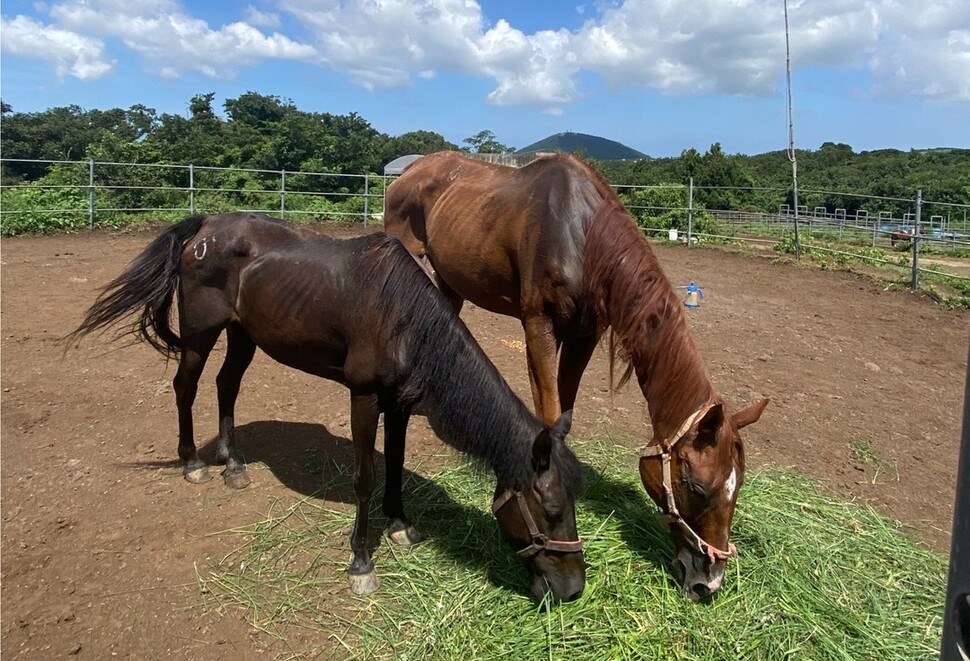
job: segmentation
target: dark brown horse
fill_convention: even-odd
[[[647,491],[667,517],[678,552],[675,567],[685,591],[693,600],[714,592],[721,584],[726,557],[735,552],[728,539],[737,496],[744,474],[744,454],[739,429],[758,420],[768,400],[733,413],[715,392],[689,333],[681,304],[644,237],[605,180],[577,158],[562,154],[541,158],[521,169],[491,164],[449,151],[419,158],[386,190],[385,230],[398,237],[414,255],[429,260],[441,288],[457,310],[466,299],[485,309],[519,318],[524,326],[530,380],[536,409],[547,423],[573,407],[582,375],[601,336],[610,327],[618,349],[630,365],[620,384],[634,372],[648,405],[654,435],[640,461],[640,475]]]
[[[244,488],[250,481],[234,441],[234,407],[242,377],[258,347],[283,364],[344,384],[350,390],[352,435],[355,447],[356,520],[351,537],[353,558],[349,569],[351,588],[360,595],[378,588],[367,541],[368,506],[375,480],[373,456],[380,412],[384,414],[386,479],[383,507],[392,541],[407,546],[420,539],[404,512],[401,489],[407,425],[413,407],[420,406],[439,438],[491,467],[497,478],[493,507],[500,529],[533,574],[532,593],[539,600],[549,591],[556,600],[577,598],[584,586],[585,565],[575,525],[574,502],[580,479],[579,463],[564,442],[570,419],[566,414],[546,428],[513,393],[438,290],[398,241],[381,233],[341,241],[295,229],[267,217],[238,213],[207,217],[193,216],[164,231],[102,292],[71,339],[133,317],[129,330],[167,356],[179,356],[174,383],[179,422],[179,455],[190,483],[211,479],[194,443],[192,408],[205,360],[224,330],[227,338],[226,358],[217,378],[219,421],[217,457],[226,464],[224,480],[231,487]],[[178,294],[178,335],[170,326],[169,317],[176,290]]]

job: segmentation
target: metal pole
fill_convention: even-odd
[[[688,222],[687,231],[687,245],[689,249],[692,241],[692,213],[693,191],[693,178],[692,175],[689,179],[688,200],[688,213],[687,218]]]
[[[948,582],[940,657],[940,661],[966,661],[970,656],[970,369],[965,384],[962,434],[957,473],[957,481],[950,553]]]
[[[364,185],[364,223],[365,227],[368,223],[369,215],[369,175],[365,174],[364,177],[365,178]]]
[[[94,214],[94,163],[93,159],[89,159],[89,182],[88,187],[89,191],[88,200],[88,221],[89,229],[93,228]]]
[[[912,248],[913,257],[912,266],[912,275],[911,286],[914,290],[918,289],[918,271],[919,251],[920,229],[920,222],[922,202],[922,189],[917,190],[915,223],[913,231]]]
[[[189,199],[190,215],[195,215],[195,205],[194,194],[195,190],[194,183],[194,169],[193,164],[189,164]]]
[[[285,215],[285,177],[286,171],[282,169],[281,174],[280,201],[280,218],[283,219]]]

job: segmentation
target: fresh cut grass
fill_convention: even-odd
[[[907,538],[899,526],[865,506],[844,501],[788,469],[750,471],[741,492],[732,536],[740,556],[729,561],[722,589],[708,602],[692,603],[681,595],[666,569],[673,546],[655,517],[656,509],[639,484],[634,454],[609,438],[597,437],[571,443],[585,465],[585,489],[577,504],[579,530],[586,542],[587,584],[580,600],[548,609],[530,602],[526,570],[501,538],[489,509],[493,486],[492,475],[465,465],[443,470],[429,479],[411,472],[405,486],[406,507],[426,541],[407,550],[382,539],[374,557],[381,584],[379,591],[361,599],[351,595],[345,581],[354,508],[329,509],[322,498],[311,496],[291,503],[274,502],[267,518],[228,537],[243,541],[213,566],[199,569],[200,584],[208,607],[241,606],[248,610],[254,627],[282,640],[295,654],[337,658],[458,659],[711,659],[935,659],[938,655],[945,589],[946,560]],[[349,475],[340,467],[321,464],[321,494],[337,488],[348,494]],[[385,522],[377,507],[371,516],[371,527],[379,531]]]

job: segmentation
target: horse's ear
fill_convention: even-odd
[[[549,468],[554,441],[563,442],[571,427],[572,411],[570,410],[560,415],[556,422],[550,427],[542,429],[534,441],[532,453],[532,463],[537,474],[543,472]]]
[[[549,469],[551,461],[551,457],[553,442],[551,431],[547,428],[543,428],[539,433],[533,444],[532,453],[532,463],[533,469],[537,474],[542,473]]]
[[[552,437],[560,441],[564,441],[571,428],[572,409],[561,414],[560,416],[550,429],[550,433]]]
[[[719,429],[724,420],[724,404],[719,401],[708,410],[697,424],[697,439],[702,440],[715,440]]]
[[[740,429],[759,420],[764,410],[770,401],[767,397],[758,402],[747,407],[737,412],[733,416],[733,420],[737,429]]]

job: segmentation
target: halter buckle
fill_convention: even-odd
[[[580,552],[583,547],[583,539],[569,541],[551,539],[539,530],[529,510],[522,492],[518,491],[507,490],[493,502],[492,507],[493,515],[497,515],[498,511],[502,509],[508,501],[515,497],[519,511],[530,534],[531,543],[526,547],[516,552],[523,559],[531,557],[545,550],[567,553]]]

